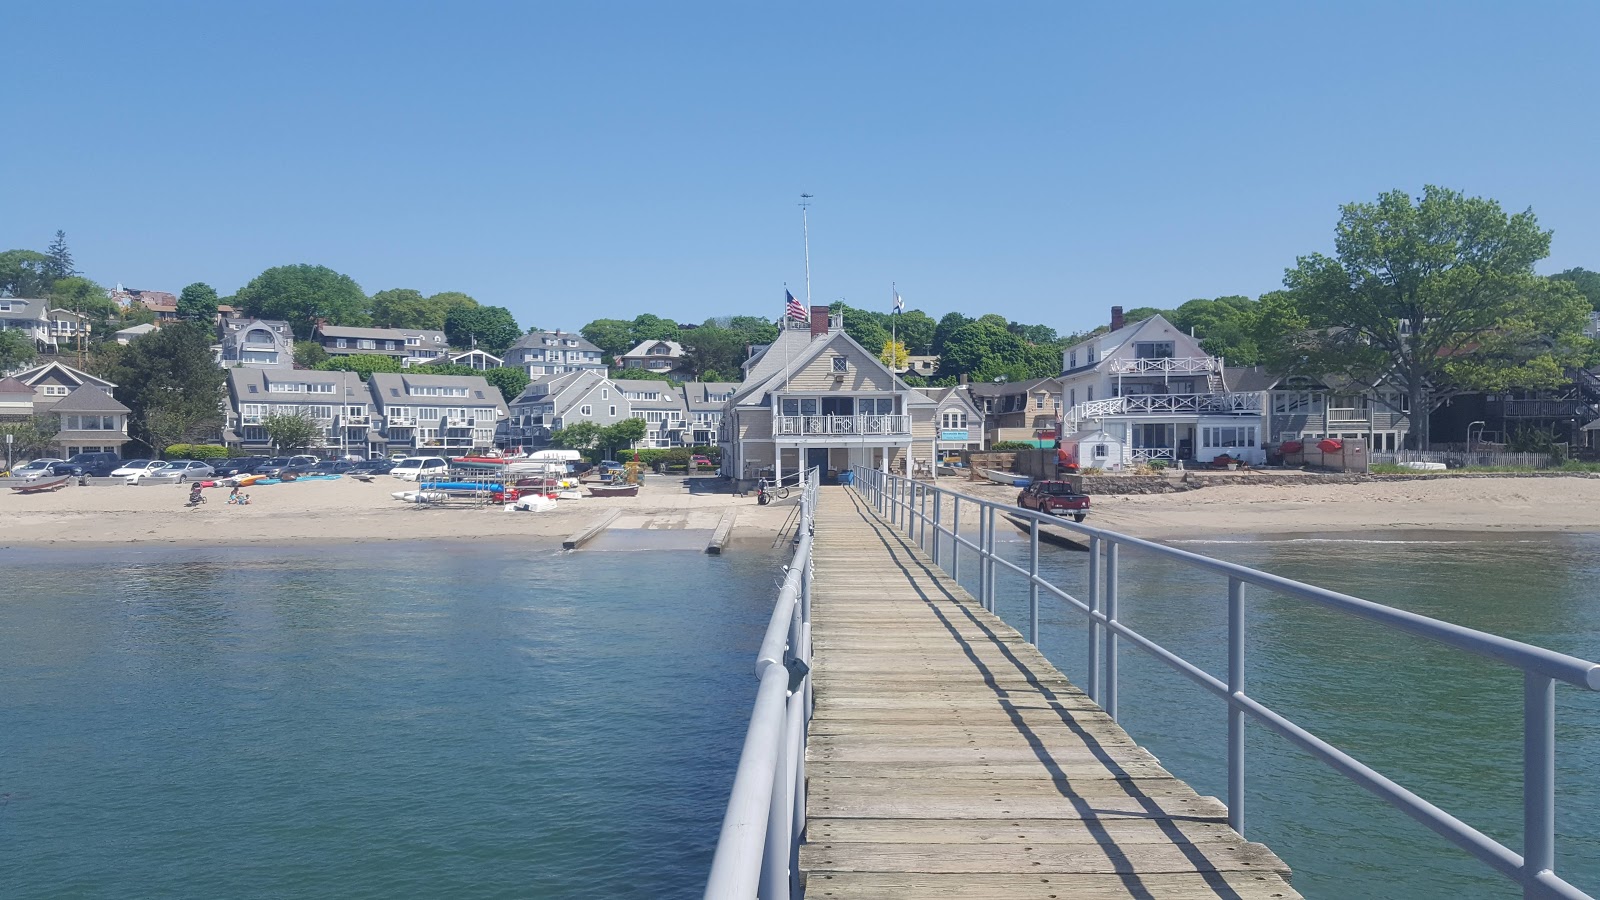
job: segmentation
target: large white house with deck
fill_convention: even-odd
[[[1228,388],[1224,359],[1207,354],[1195,338],[1183,332],[1159,314],[1130,325],[1123,324],[1121,307],[1112,307],[1112,330],[1063,350],[1062,396],[1063,434],[1101,428],[1120,443],[1123,465],[1184,460],[1207,462],[1222,454],[1254,463],[1264,462],[1263,395],[1259,390],[1235,391]]]

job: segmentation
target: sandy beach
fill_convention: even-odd
[[[753,493],[745,497],[708,491],[717,479],[647,478],[639,497],[562,501],[555,510],[541,513],[506,511],[501,505],[443,506],[409,504],[392,499],[391,493],[414,486],[382,476],[369,484],[346,478],[249,488],[249,506],[228,505],[226,488],[206,490],[207,503],[187,509],[188,485],[76,484],[54,493],[24,496],[0,490],[0,519],[7,526],[0,547],[171,545],[226,546],[359,543],[524,538],[556,540],[584,529],[612,510],[622,510],[612,529],[714,530],[726,510],[738,510],[731,548],[767,549],[796,501],[758,507]]]

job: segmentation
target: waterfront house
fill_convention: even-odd
[[[580,421],[588,421],[605,427],[631,417],[628,402],[622,391],[607,377],[603,367],[541,377],[531,382],[510,404],[510,416],[499,443],[509,448],[535,450],[548,448],[552,432]]]
[[[80,453],[96,453],[105,452],[121,454],[124,445],[129,440],[128,429],[129,408],[113,398],[109,392],[91,384],[83,384],[51,406],[49,413],[55,420],[57,431],[53,439],[54,447],[63,459]]]
[[[445,361],[449,364],[463,366],[481,371],[502,367],[503,363],[501,358],[482,350],[473,349],[467,351],[455,353],[448,355]]]
[[[1061,419],[1062,409],[1062,389],[1059,380],[1054,378],[1038,378],[1021,382],[975,383],[968,387],[973,403],[983,412],[984,438],[988,446],[1001,441],[1053,442]]]
[[[686,446],[688,426],[686,404],[683,391],[669,382],[654,380],[636,380],[613,378],[612,382],[623,394],[631,417],[644,420],[646,424],[646,435],[636,446],[644,448],[665,448]]]
[[[845,333],[841,316],[831,316],[827,306],[813,306],[809,323],[786,319],[776,341],[743,363],[744,381],[725,403],[719,436],[724,472],[745,481],[761,477],[790,478],[807,467],[821,467],[825,478],[855,466],[915,472],[930,471],[936,437],[933,401],[904,383],[874,353],[862,347]]]
[[[686,418],[689,426],[686,436],[687,446],[708,447],[717,445],[725,402],[739,389],[739,383],[707,382],[688,382],[682,385]]]
[[[601,349],[578,334],[555,331],[542,331],[525,334],[507,350],[503,362],[505,366],[523,368],[530,379],[581,371],[592,371],[604,374],[607,369]]]
[[[974,399],[969,386],[964,384],[953,387],[937,388],[923,388],[919,391],[935,404],[934,418],[937,428],[935,440],[936,458],[958,458],[962,451],[981,451],[985,446],[985,415]]]
[[[269,368],[292,366],[294,358],[292,327],[286,321],[227,316],[218,320],[217,329],[220,343],[219,364],[226,368],[242,367]]]
[[[12,377],[30,387],[34,392],[34,410],[38,413],[46,413],[57,403],[81,387],[90,386],[112,396],[116,384],[74,368],[56,360],[13,373]]]
[[[368,385],[373,407],[382,422],[382,437],[390,454],[400,449],[409,453],[447,455],[489,451],[495,447],[497,431],[509,413],[502,394],[481,376],[426,375],[409,372],[387,373],[372,373]]]
[[[312,338],[331,356],[372,355],[392,357],[408,365],[436,362],[450,350],[443,332],[420,329],[370,328],[326,325],[317,325]]]
[[[1230,393],[1259,393],[1262,399],[1261,438],[1263,444],[1275,444],[1287,441],[1317,441],[1326,438],[1363,439],[1371,452],[1391,452],[1403,447],[1410,430],[1409,398],[1402,389],[1381,385],[1373,391],[1333,375],[1275,375],[1259,367],[1227,369],[1226,378]]]
[[[1062,396],[1064,434],[1103,428],[1123,447],[1123,465],[1184,460],[1207,462],[1221,454],[1254,463],[1263,462],[1263,391],[1228,389],[1224,360],[1206,353],[1195,338],[1181,331],[1159,314],[1132,324],[1125,324],[1121,307],[1112,307],[1111,330],[1063,350]]]
[[[682,366],[685,351],[680,343],[668,340],[643,341],[631,350],[617,358],[618,367],[626,369],[641,369],[661,373],[668,373]]]
[[[222,438],[227,445],[254,454],[275,454],[278,450],[264,424],[268,416],[306,414],[322,429],[311,449],[336,450],[341,454],[383,454],[384,437],[373,429],[370,394],[356,372],[301,370],[283,366],[270,368],[232,368],[228,370],[226,424]]]
[[[55,350],[57,343],[51,326],[49,301],[44,299],[0,297],[0,329],[19,331],[32,340],[36,349],[42,351]]]
[[[52,340],[59,347],[65,345],[73,347],[80,338],[86,340],[92,331],[92,327],[87,316],[64,308],[52,308],[49,312],[49,327]]]

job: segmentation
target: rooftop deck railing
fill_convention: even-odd
[[[1113,360],[1108,367],[1111,374],[1152,374],[1219,373],[1222,368],[1222,360],[1217,357],[1174,357],[1123,359]]]
[[[900,436],[909,435],[911,431],[910,416],[889,414],[877,415],[860,414],[852,415],[776,416],[774,422],[774,434],[782,436],[848,436],[855,435],[878,436]]]
[[[853,484],[880,512],[915,541],[959,581],[963,549],[977,553],[979,599],[986,610],[995,611],[995,574],[1003,568],[1028,580],[1028,638],[1036,647],[1039,642],[1041,592],[1054,595],[1087,619],[1088,695],[1116,720],[1118,715],[1119,655],[1123,640],[1161,661],[1227,703],[1228,824],[1245,835],[1245,720],[1254,719],[1324,764],[1443,837],[1522,888],[1524,898],[1594,899],[1555,874],[1555,687],[1560,681],[1587,691],[1600,691],[1600,664],[1223,561],[1009,505],[976,498],[873,469],[857,467]],[[1519,669],[1523,674],[1523,853],[1518,853],[1380,773],[1251,696],[1245,689],[1245,601],[1247,584],[1324,607]],[[1225,679],[1211,674],[1119,621],[1119,549],[1134,549],[1227,579],[1228,671]],[[1088,600],[1081,600],[1039,576],[1039,526],[1046,523],[1088,536]],[[996,518],[1003,513],[1029,522],[1028,568],[1013,564],[996,553]],[[977,511],[976,543],[960,531],[963,509]],[[946,503],[952,504],[949,522],[943,520]]]
[[[806,731],[812,708],[810,665],[812,657],[811,634],[812,539],[819,472],[814,467],[807,472],[801,494],[797,544],[756,658],[755,671],[759,686],[704,895],[707,900],[784,900],[799,895],[798,850],[805,823],[805,768]]]
[[[1261,394],[1252,392],[1237,393],[1165,394],[1132,394],[1077,404],[1067,411],[1065,418],[1070,421],[1101,418],[1114,415],[1169,414],[1260,414],[1262,410]]]

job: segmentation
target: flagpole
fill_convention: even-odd
[[[813,194],[802,193],[800,205],[802,212],[803,236],[804,247],[806,292],[806,302],[808,315],[812,300],[810,275],[809,270],[809,244],[807,211]]]
[[[898,359],[897,326],[899,309],[896,303],[898,296],[894,281],[891,285],[892,300],[891,323],[891,368],[898,377]]]

